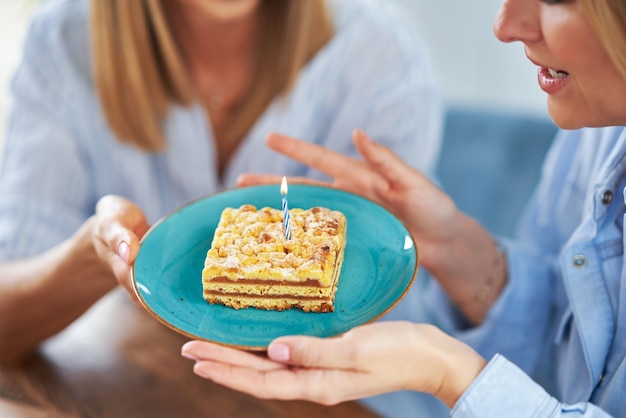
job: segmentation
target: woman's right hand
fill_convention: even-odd
[[[126,289],[133,299],[136,299],[131,281],[130,268],[139,250],[140,240],[150,227],[142,210],[136,205],[123,197],[112,195],[108,195],[101,198],[96,205],[96,212],[92,220],[93,224],[92,231],[92,242],[97,255],[102,261],[110,266],[112,272],[119,283]]]
[[[354,130],[353,141],[364,160],[357,160],[310,143],[278,134],[270,134],[265,141],[269,147],[282,154],[324,173],[333,178],[332,186],[359,194],[377,202],[387,208],[406,224],[414,236],[421,250],[420,259],[424,265],[430,264],[431,257],[429,251],[443,248],[445,243],[454,239],[454,224],[461,216],[451,198],[443,192],[424,175],[406,164],[388,148],[372,140],[362,130]],[[238,185],[242,186],[279,181],[281,177],[259,174],[244,174],[239,177]],[[303,178],[289,178],[292,183],[320,183]]]

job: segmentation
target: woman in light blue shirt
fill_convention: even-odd
[[[264,398],[307,399],[329,404],[402,389],[432,393],[450,407],[452,417],[593,417],[624,416],[626,407],[626,280],[624,247],[626,202],[626,6],[622,0],[506,0],[494,24],[496,34],[503,42],[522,41],[527,57],[539,67],[538,83],[547,94],[549,112],[556,125],[563,127],[546,161],[541,182],[522,221],[518,241],[496,240],[471,218],[460,212],[448,197],[419,172],[403,164],[389,149],[372,141],[358,130],[353,141],[369,165],[278,135],[268,138],[269,147],[335,177],[335,185],[366,195],[388,207],[408,225],[420,249],[420,262],[438,280],[428,299],[452,336],[433,326],[399,321],[381,322],[356,328],[337,338],[283,337],[268,346],[269,360],[204,342],[191,342],[183,347],[183,355],[196,361],[195,372],[214,381]],[[269,180],[264,176],[242,177],[242,184]],[[416,411],[403,410],[404,416],[412,416]]]
[[[399,10],[379,0],[229,1],[56,0],[45,3],[34,17],[25,38],[22,61],[12,81],[12,104],[0,181],[0,361],[19,356],[68,325],[119,282],[129,286],[129,265],[139,249],[139,240],[150,224],[187,202],[235,185],[237,176],[244,171],[262,171],[321,179],[323,174],[266,149],[263,137],[276,130],[302,137],[346,155],[358,155],[349,137],[354,125],[367,129],[396,152],[411,156],[407,163],[430,173],[438,155],[442,115],[440,91],[423,49]]]

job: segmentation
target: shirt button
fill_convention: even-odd
[[[611,203],[613,199],[613,195],[612,191],[608,190],[604,192],[602,196],[602,203],[606,205],[610,204]]]
[[[584,255],[580,254],[573,256],[573,264],[575,268],[582,269],[585,267],[586,263],[586,258]]]

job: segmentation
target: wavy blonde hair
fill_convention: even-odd
[[[162,151],[166,145],[163,122],[172,103],[187,106],[197,101],[191,79],[181,52],[170,29],[162,2],[172,0],[91,0],[91,28],[95,86],[108,124],[119,140],[129,143],[143,150],[155,152]],[[331,39],[333,30],[324,0],[262,0],[261,5],[261,50],[254,79],[244,101],[235,111],[226,128],[227,138],[239,138],[244,136],[269,104],[276,96],[289,91],[303,66]]]
[[[598,35],[607,52],[621,74],[626,80],[626,1],[622,0],[585,0],[583,3],[584,10],[592,26]]]

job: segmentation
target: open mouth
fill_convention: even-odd
[[[569,73],[565,72],[566,71],[557,70],[550,68],[548,68],[548,74],[549,74],[551,78],[557,79],[561,79],[566,77],[569,76]]]

